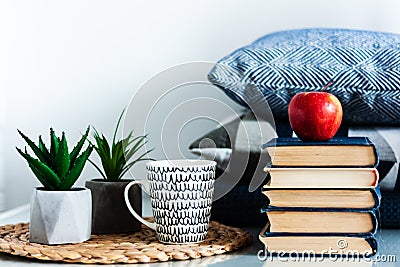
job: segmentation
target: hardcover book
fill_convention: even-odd
[[[363,188],[368,188],[377,186],[379,179],[379,172],[374,168],[306,168],[308,167],[300,168],[277,168],[271,167],[273,168],[265,168],[264,171],[269,172],[270,180],[267,185],[267,186],[291,188]]]
[[[276,187],[265,185],[261,191],[268,197],[270,206],[277,207],[289,207],[300,208],[304,207],[315,208],[358,209],[374,209],[379,207],[381,198],[379,187],[374,188],[374,187],[359,189],[355,189],[343,188],[339,189],[325,188],[294,188]]]
[[[357,251],[361,255],[371,256],[377,253],[377,242],[374,234],[356,234],[352,235],[340,234],[331,234],[317,233],[319,234],[312,233],[308,234],[304,233],[293,234],[281,233],[275,233],[270,231],[270,224],[268,221],[264,228],[259,235],[260,241],[266,246],[267,252],[272,254],[284,252],[284,253],[288,254],[294,251],[298,252],[299,254],[310,253],[314,253],[317,255],[329,255],[333,254],[352,255]]]
[[[322,233],[334,235],[335,234],[346,234],[350,235],[355,234],[371,234],[376,232],[378,224],[376,209],[367,210],[363,209],[349,209],[303,208],[288,207],[286,208],[268,206],[260,211],[266,214],[270,223],[270,232],[277,233]]]
[[[324,142],[305,142],[297,138],[276,138],[265,144],[263,146],[268,152],[271,158],[270,166],[277,167],[358,167],[375,167],[378,163],[378,156],[374,145],[367,137],[337,137]]]

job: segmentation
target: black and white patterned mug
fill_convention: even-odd
[[[156,231],[157,238],[160,242],[172,244],[197,243],[205,240],[209,225],[214,188],[216,162],[207,160],[162,160],[147,163],[147,180],[133,181],[126,186],[124,194],[126,205],[134,217],[150,228]],[[135,184],[140,184],[149,190],[150,196],[154,219],[154,224],[145,220],[137,214],[129,203],[128,194],[129,188]]]

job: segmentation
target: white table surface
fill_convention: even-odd
[[[371,261],[351,262],[345,262],[333,261],[326,259],[322,261],[294,261],[289,258],[282,260],[275,258],[264,261],[259,260],[257,256],[257,252],[263,249],[263,245],[258,240],[257,236],[262,227],[258,228],[246,228],[253,236],[253,241],[251,245],[236,252],[192,260],[182,261],[174,261],[161,263],[145,264],[136,264],[139,266],[144,266],[148,267],[157,266],[165,267],[204,266],[263,266],[267,267],[272,266],[383,266],[385,267],[400,266],[400,230],[386,229],[379,230],[377,235],[378,243],[378,257],[395,257],[395,262],[373,262],[374,259],[379,260],[376,256]],[[9,255],[4,253],[0,253],[0,267],[9,267],[39,266],[37,265],[50,267],[57,266],[97,266],[95,265],[58,263],[39,261],[35,261],[16,256]],[[29,205],[25,205],[15,209],[0,213],[0,225],[10,224],[29,221]],[[143,208],[143,213],[146,217],[150,215],[150,207],[147,199],[144,199]],[[125,266],[120,264],[118,265],[106,265],[109,266]]]

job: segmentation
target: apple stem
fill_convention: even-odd
[[[326,89],[335,82],[332,80],[328,82],[321,90],[321,92],[322,92]]]

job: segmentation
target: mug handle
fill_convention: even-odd
[[[128,193],[131,186],[137,184],[145,186],[145,187],[148,186],[149,182],[145,180],[141,180],[137,181],[133,181],[128,184],[125,188],[124,192],[124,196],[125,202],[131,214],[139,221],[148,227],[153,230],[156,230],[156,226],[155,223],[151,223],[145,220],[139,215],[136,212],[132,207],[129,201]]]

